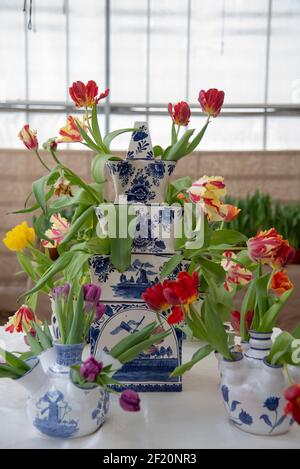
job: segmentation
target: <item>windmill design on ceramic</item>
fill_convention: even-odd
[[[175,240],[175,233],[183,218],[182,207],[171,207],[163,202],[169,178],[174,171],[176,162],[171,161],[155,160],[147,123],[137,121],[134,126],[137,130],[132,135],[126,158],[121,161],[109,161],[107,165],[114,184],[116,205],[130,204],[136,218],[136,228],[133,240],[131,266],[122,274],[111,264],[109,256],[95,255],[89,260],[92,281],[102,287],[102,300],[107,304],[106,312],[99,322],[93,324],[90,336],[92,353],[99,359],[102,353],[110,350],[114,344],[127,335],[132,334],[148,324],[156,320],[156,313],[148,308],[141,298],[141,294],[150,286],[159,281],[160,273],[164,265],[176,251]],[[172,334],[161,344],[142,354],[132,362],[125,365],[114,376],[126,386],[138,391],[182,391],[181,378],[169,378],[171,371],[181,363],[181,332],[174,329]],[[102,228],[105,224],[105,207],[99,206],[95,210]],[[188,262],[183,262],[179,269],[188,269]],[[161,318],[166,329],[170,327],[164,318]]]

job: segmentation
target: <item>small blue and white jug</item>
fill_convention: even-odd
[[[105,421],[109,408],[109,396],[108,392],[99,387],[92,384],[89,388],[82,388],[72,382],[70,375],[70,366],[81,363],[83,344],[73,345],[67,345],[55,344],[54,348],[43,353],[40,358],[35,357],[26,361],[32,369],[17,381],[28,391],[29,395],[27,410],[29,418],[35,428],[40,432],[48,437],[67,438],[81,437],[92,433],[99,429]],[[56,354],[56,360],[52,359]]]

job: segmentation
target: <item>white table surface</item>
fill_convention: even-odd
[[[0,448],[73,448],[132,449],[141,448],[145,449],[208,448],[300,448],[300,427],[294,426],[289,434],[282,436],[259,437],[242,432],[228,423],[218,387],[219,380],[216,361],[213,355],[200,363],[184,376],[184,389],[182,393],[141,393],[142,411],[138,413],[130,413],[122,411],[117,402],[115,396],[112,396],[109,417],[101,429],[91,436],[70,440],[51,439],[38,434],[27,419],[26,412],[26,391],[13,380],[0,379]],[[0,329],[0,347],[5,345],[8,350],[24,350],[23,339],[20,335],[11,335]],[[188,359],[198,346],[194,343],[184,343],[184,358]]]

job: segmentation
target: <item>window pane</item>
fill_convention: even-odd
[[[211,122],[203,139],[199,146],[199,150],[218,150],[222,151],[239,150],[261,150],[263,143],[263,117],[222,117],[220,116]],[[192,122],[192,128],[196,128],[199,131],[205,122],[205,118],[194,118]]]
[[[186,63],[187,41],[187,3],[180,0],[172,0],[172,4],[167,0],[159,0],[161,1],[151,2],[150,55],[150,102],[156,103],[159,102],[179,101],[186,98]]]
[[[268,117],[267,138],[267,150],[290,149],[299,149],[300,147],[299,117]]]
[[[147,23],[147,2],[138,0],[112,0],[111,5],[111,97],[114,102],[146,103],[146,72],[147,50],[147,39],[146,35]]]
[[[63,0],[53,0],[50,2],[46,0],[42,0],[37,3],[36,8],[36,15],[34,19],[34,26],[37,30],[28,32],[28,52],[29,58],[28,62],[29,84],[29,99],[43,101],[64,101],[66,97],[66,36],[65,32],[66,20],[66,16],[63,11]]]
[[[97,82],[101,91],[105,88],[104,80],[104,39],[105,25],[104,8],[105,2],[97,0],[88,0],[88,2],[80,0],[73,0],[69,2],[69,35],[70,33],[69,44],[70,83],[79,80],[86,82],[92,79]]]
[[[25,113],[21,112],[9,112],[5,113],[0,112],[0,148],[15,148],[24,149],[24,144],[18,139],[18,134],[25,122],[26,116],[25,118]]]
[[[279,0],[273,0],[271,40],[270,59],[269,102],[274,103],[300,103],[300,62],[299,55],[300,33],[300,2],[297,0],[286,0],[283,2]]]
[[[22,13],[22,8],[19,1],[15,0],[2,0],[0,6],[1,23],[0,32],[0,61],[1,65],[0,88],[0,101],[25,99],[25,45],[24,22],[24,13]]]
[[[198,93],[201,87],[205,89],[214,87],[223,89],[226,93],[226,103],[255,103],[264,101],[264,90],[266,47],[267,8],[268,0],[253,0],[246,2],[242,0],[230,0],[215,2],[208,0],[192,1],[191,32],[190,96],[192,101],[196,102]]]

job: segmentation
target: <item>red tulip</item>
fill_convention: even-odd
[[[260,231],[256,236],[249,239],[247,243],[249,256],[255,262],[260,262],[271,265],[276,269],[281,268],[292,261],[295,253],[295,251],[289,244],[287,240],[284,240],[282,236],[277,232],[275,228],[264,231]]]
[[[168,281],[164,282],[163,289],[164,298],[165,297],[169,304],[176,306],[186,304],[184,305],[190,304],[197,300],[198,296],[199,281],[199,277],[198,272],[193,272],[192,276],[186,272],[179,272],[176,281]]]
[[[168,316],[167,321],[169,325],[173,325],[181,323],[184,319],[184,314],[181,306],[176,306],[172,308],[172,311],[170,315]]]
[[[143,300],[147,303],[149,307],[155,311],[160,312],[165,311],[169,309],[170,305],[164,296],[164,292],[163,285],[159,283],[148,288],[142,295]]]
[[[235,332],[240,333],[240,325],[241,315],[239,311],[231,311],[230,316],[231,324]],[[247,311],[246,315],[245,316],[245,322],[247,333],[250,329],[253,321],[254,315],[254,311]]]
[[[37,150],[38,146],[38,141],[36,135],[36,131],[32,130],[28,124],[25,124],[20,131],[18,135],[19,139],[23,142],[27,149],[32,150]]]
[[[292,262],[295,256],[296,252],[294,248],[290,246],[288,241],[286,240],[282,240],[282,242],[276,254],[276,256],[272,264],[273,267],[279,269]]]
[[[300,425],[300,386],[299,384],[295,384],[288,388],[285,392],[284,396],[287,401],[289,401],[287,405],[285,407],[285,413],[286,415],[291,414],[292,418]]]
[[[201,90],[199,94],[198,100],[201,106],[203,112],[204,112],[210,116],[217,117],[221,110],[224,100],[225,93],[214,88],[207,91]]]
[[[93,107],[93,105],[98,103],[102,99],[108,96],[109,92],[109,89],[107,89],[97,97],[98,91],[98,87],[95,81],[91,80],[85,85],[82,81],[75,81],[69,89],[69,93],[71,98],[75,104],[77,108],[83,107],[87,108],[88,107]]]
[[[191,115],[191,111],[189,106],[187,102],[182,101],[174,105],[174,110],[172,103],[168,103],[168,111],[174,123],[180,126],[187,126]]]
[[[293,287],[293,285],[286,273],[285,271],[279,271],[274,273],[272,279],[271,283],[271,287],[274,292],[277,296],[281,296],[284,292],[291,290]]]

